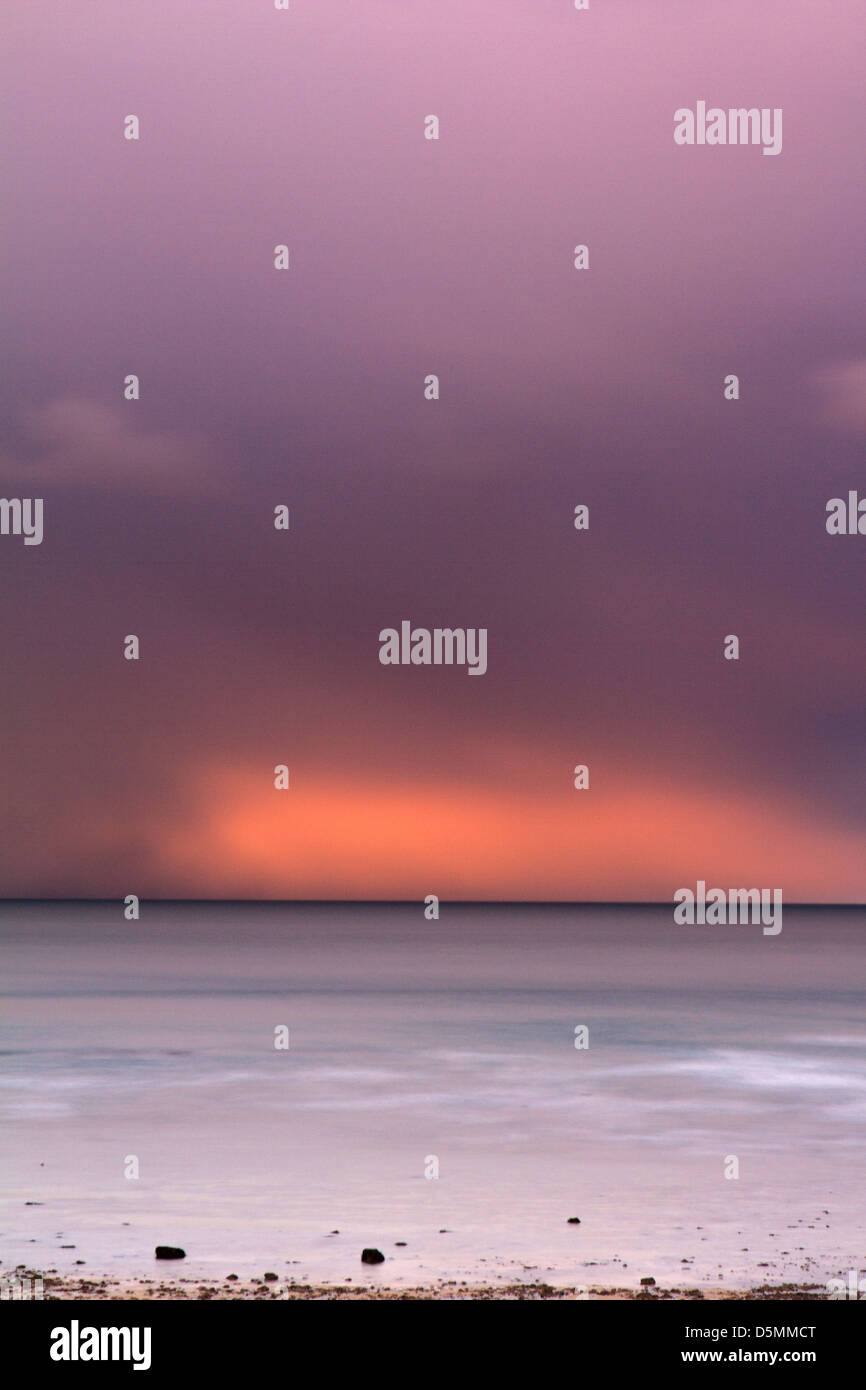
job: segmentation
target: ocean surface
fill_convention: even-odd
[[[442,906],[440,921],[426,921],[422,905],[144,904],[139,922],[125,922],[121,904],[7,904],[0,908],[2,1200],[0,1267],[159,1278],[164,1272],[203,1280],[277,1272],[281,1279],[410,1285],[438,1280],[636,1285],[643,1275],[682,1288],[828,1279],[866,1268],[863,1162],[866,1090],[864,909],[785,909],[781,935],[765,938],[759,926],[676,926],[669,907]],[[155,1263],[158,1242],[186,1248],[183,1264]],[[388,1258],[376,1268],[360,1264],[361,1247],[377,1246]],[[575,1048],[575,1028],[587,1027],[589,1047]],[[289,1028],[289,1048],[274,1047],[280,1027]]]

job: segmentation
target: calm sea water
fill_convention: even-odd
[[[764,938],[759,926],[678,927],[669,908],[443,907],[440,922],[427,922],[420,906],[149,905],[129,924],[118,905],[6,904],[0,911],[2,967],[2,1266],[154,1277],[165,1271],[206,1278],[274,1271],[284,1278],[408,1284],[444,1279],[545,1279],[554,1283],[634,1284],[644,1275],[682,1286],[828,1278],[866,1266],[862,1149],[866,1119],[865,915],[862,910],[786,909],[782,934]],[[189,1254],[182,1267],[154,1264],[156,1243],[181,1244]],[[364,1245],[378,1245],[388,1260],[376,1269],[359,1264]],[[289,1027],[289,1050],[274,1048],[275,1027]],[[589,1028],[589,1048],[573,1046],[579,1025]]]

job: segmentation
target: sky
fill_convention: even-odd
[[[43,543],[0,535],[2,674],[0,889],[2,896],[667,900],[684,884],[782,888],[786,901],[866,902],[865,536],[828,536],[825,504],[865,485],[866,353],[863,334],[862,6],[801,0],[594,0],[580,13],[566,0],[299,0],[282,13],[268,0],[45,0],[6,7],[1,23],[4,185],[0,495],[44,499]],[[673,112],[696,104],[783,109],[783,148],[677,146]],[[487,628],[488,668],[382,666],[378,633],[405,620],[421,627]],[[140,400],[123,399],[126,374],[140,376]],[[125,635],[140,637],[140,660],[123,659]],[[290,507],[290,530],[274,530],[276,505]],[[724,660],[726,635],[739,636],[740,660]],[[574,269],[575,245],[589,246],[589,269]],[[589,789],[574,790],[575,765],[589,767]],[[127,115],[139,116],[140,139],[123,138]],[[278,244],[290,247],[290,269],[273,267]],[[273,787],[278,764],[290,767],[289,790]],[[576,505],[589,507],[589,529],[574,529]],[[429,373],[439,376],[440,399],[424,399]],[[439,117],[439,140],[424,139],[427,115]],[[733,372],[741,397],[724,399]]]

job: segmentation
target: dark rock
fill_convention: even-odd
[[[158,1260],[172,1260],[185,1258],[186,1253],[182,1248],[176,1247],[159,1245],[155,1249],[155,1258]]]
[[[642,1277],[640,1280],[641,1285],[646,1286],[654,1286],[656,1281],[653,1277],[650,1276],[646,1277]]]
[[[395,1241],[395,1246],[402,1247],[408,1246],[406,1241],[397,1241],[396,1243]]]
[[[362,1262],[368,1264],[377,1264],[385,1261],[385,1257],[380,1250],[375,1248],[364,1248],[361,1257]]]
[[[576,1217],[572,1217],[567,1219],[567,1224],[581,1224],[580,1218]]]
[[[268,1282],[272,1282],[277,1281],[279,1277],[277,1273],[268,1271],[264,1275],[264,1280]]]
[[[225,1277],[229,1281],[236,1281],[238,1278],[237,1274],[231,1273]]]

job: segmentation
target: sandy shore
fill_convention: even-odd
[[[215,1284],[180,1277],[160,1280],[99,1278],[89,1279],[48,1276],[44,1282],[44,1299],[51,1301],[248,1300],[377,1301],[479,1301],[602,1300],[609,1301],[654,1300],[735,1300],[802,1301],[827,1299],[826,1285],[799,1284],[761,1285],[745,1291],[715,1287],[657,1286],[642,1289],[607,1287],[586,1288],[558,1287],[543,1283],[517,1283],[490,1285],[448,1281],[417,1287],[394,1287],[366,1284],[308,1284],[279,1281],[227,1279]]]

